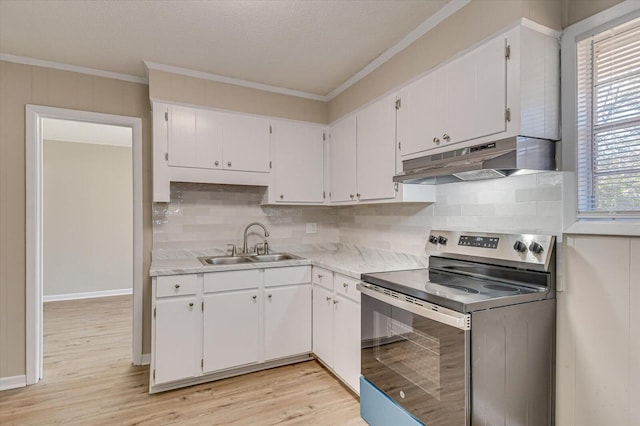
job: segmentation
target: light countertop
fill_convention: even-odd
[[[226,255],[225,251],[220,249],[174,250],[155,250],[152,255],[152,262],[149,274],[153,276],[200,273],[248,269],[261,269],[273,267],[279,267],[303,265],[312,265],[321,267],[358,279],[362,273],[378,272],[394,270],[424,268],[428,266],[428,260],[426,255],[421,257],[409,254],[367,247],[362,247],[345,244],[318,244],[316,245],[294,246],[271,249],[272,253],[283,252],[294,254],[303,258],[276,262],[269,262],[228,265],[210,265],[204,266],[197,258],[204,256],[217,256]]]

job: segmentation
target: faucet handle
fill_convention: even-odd
[[[231,247],[231,256],[236,256],[237,254],[237,249],[235,244],[227,244],[227,247]]]
[[[263,249],[264,253],[262,254],[268,255],[269,253],[269,247],[268,242],[265,238],[265,240],[263,244]]]

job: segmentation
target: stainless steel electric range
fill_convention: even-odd
[[[429,237],[429,268],[366,274],[358,286],[362,294],[361,407],[362,416],[371,425],[426,424],[430,426],[461,425],[549,425],[554,423],[555,299],[555,237],[543,235],[521,235],[433,230]]]

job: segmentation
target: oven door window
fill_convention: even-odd
[[[466,386],[467,370],[466,341],[468,337],[465,331],[428,319],[377,300],[366,295],[362,295],[362,351],[361,358],[363,375],[418,419],[428,424],[449,425],[461,425],[466,423]]]

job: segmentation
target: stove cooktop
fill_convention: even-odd
[[[532,287],[518,286],[502,282],[471,277],[459,277],[454,275],[432,272],[430,279],[429,269],[416,269],[414,270],[393,271],[367,274],[362,275],[363,281],[390,290],[451,309],[460,312],[469,312],[496,307],[528,302],[546,298],[547,292],[543,289]]]

